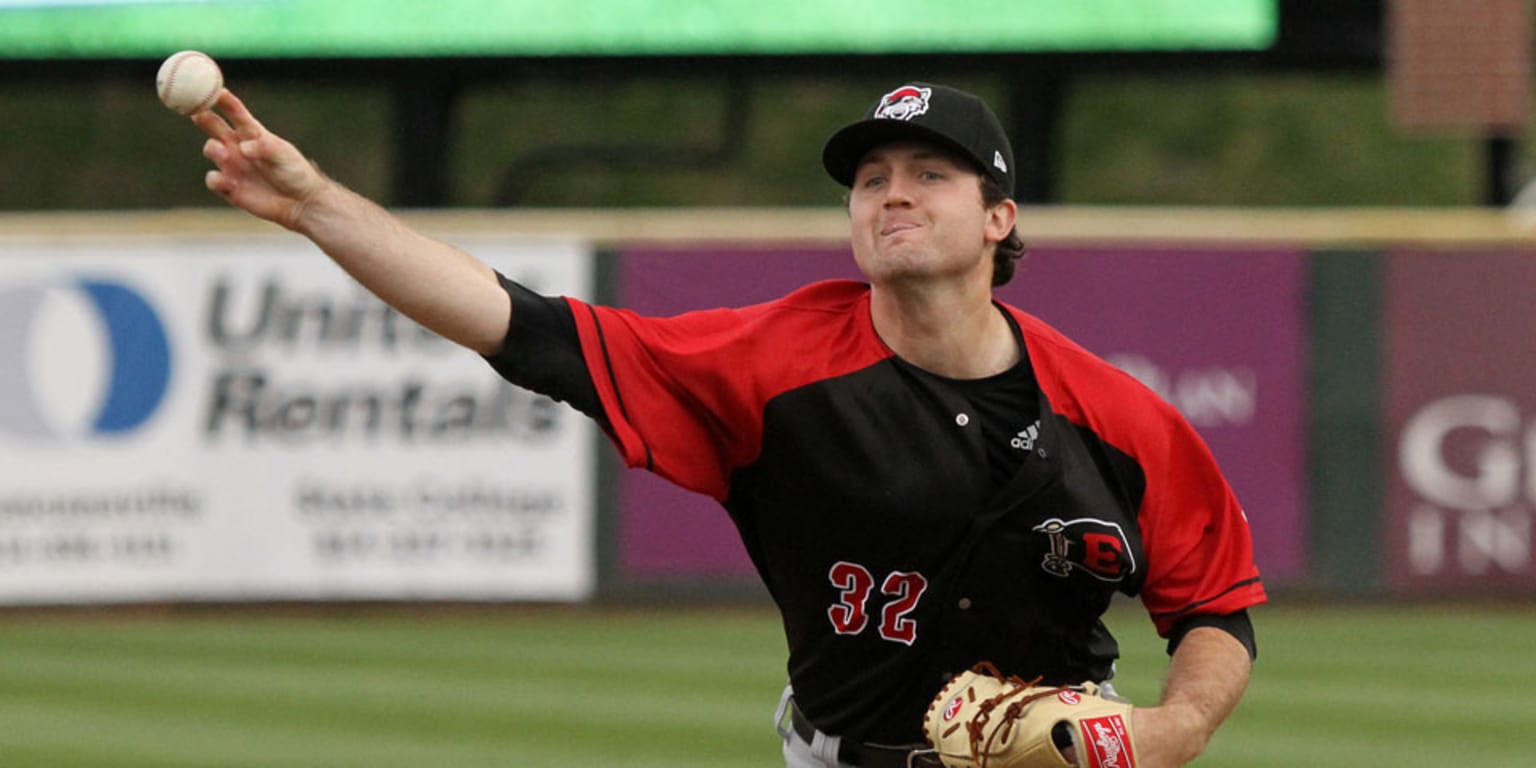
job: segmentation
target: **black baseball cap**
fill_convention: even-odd
[[[851,187],[859,162],[869,151],[882,144],[905,140],[925,141],[951,149],[976,163],[979,170],[997,181],[1009,197],[1014,191],[1014,160],[1010,143],[999,120],[983,101],[975,95],[947,86],[915,82],[903,85],[883,95],[860,121],[852,123],[833,134],[824,147],[822,158],[825,169],[840,184]]]

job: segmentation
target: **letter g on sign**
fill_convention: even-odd
[[[1445,508],[1467,511],[1475,511],[1504,507],[1516,502],[1520,492],[1521,451],[1519,443],[1520,414],[1515,404],[1507,398],[1490,395],[1465,394],[1442,398],[1423,406],[1405,424],[1399,444],[1400,467],[1406,483],[1426,500]],[[1470,456],[1462,462],[1471,472],[1460,471],[1454,464],[1449,448],[1452,436],[1459,433],[1465,440],[1458,444],[1470,447]]]

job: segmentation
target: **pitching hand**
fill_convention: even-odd
[[[263,219],[297,230],[305,207],[331,182],[294,145],[266,129],[231,91],[223,89],[215,103],[216,110],[204,110],[193,116],[193,121],[209,138],[202,153],[218,167],[205,175],[205,186],[231,204]]]

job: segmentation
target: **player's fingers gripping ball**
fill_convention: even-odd
[[[1015,676],[1003,677],[992,664],[984,662],[951,680],[937,695],[924,718],[926,736],[943,764],[951,768],[1135,768],[1136,761],[1131,723],[1131,705],[1103,697],[1093,682],[1069,687],[1041,687]],[[1069,760],[1062,750],[1070,750],[1077,760]]]

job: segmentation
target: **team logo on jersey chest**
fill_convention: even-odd
[[[1053,576],[1064,578],[1079,570],[1100,580],[1110,582],[1121,582],[1137,568],[1128,539],[1120,525],[1113,522],[1090,518],[1067,520],[1052,518],[1034,527],[1033,531],[1046,535],[1049,540],[1049,549],[1042,562],[1042,569]]]

